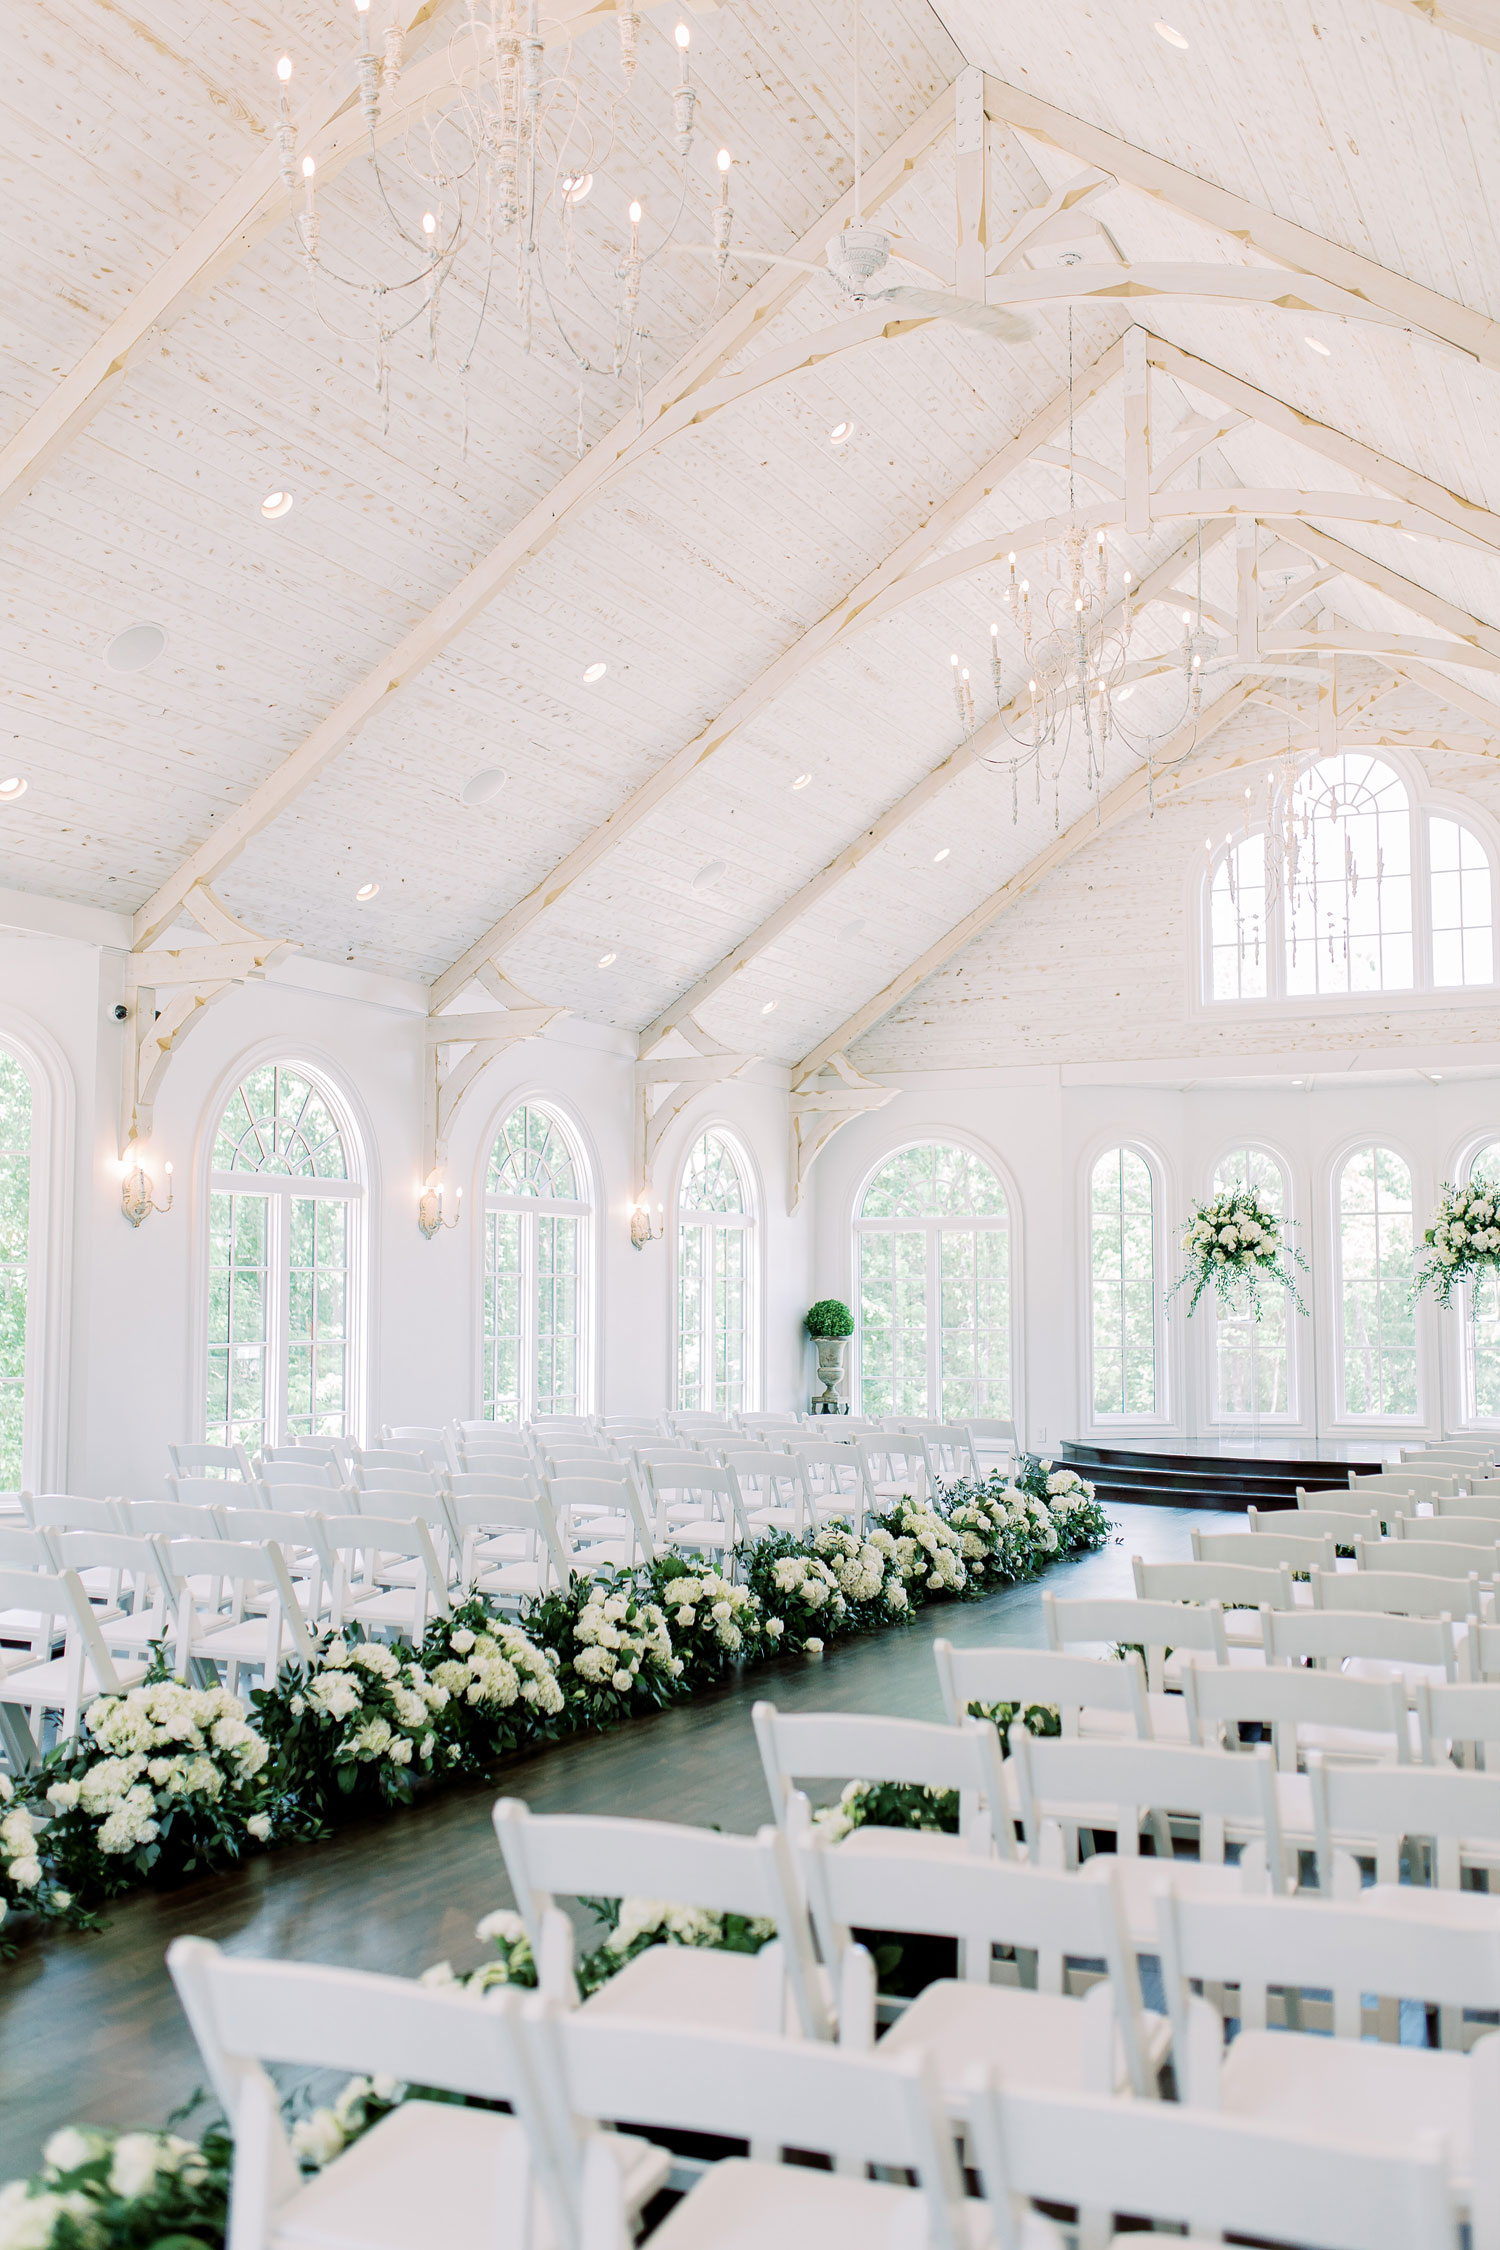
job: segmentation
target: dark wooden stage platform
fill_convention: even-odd
[[[1128,1447],[1065,1441],[1059,1458],[1092,1483],[1102,1504],[1134,1503],[1241,1513],[1251,1506],[1264,1510],[1295,1507],[1298,1485],[1310,1490],[1347,1485],[1350,1470],[1370,1472],[1385,1466],[1376,1448],[1328,1448],[1325,1454],[1297,1454],[1280,1439],[1257,1446],[1242,1443],[1240,1451],[1222,1450],[1214,1440],[1198,1445],[1180,1442]]]

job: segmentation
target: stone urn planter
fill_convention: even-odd
[[[812,1402],[814,1411],[829,1413],[845,1411],[843,1388],[848,1341],[847,1337],[821,1337],[814,1340],[817,1357],[817,1377],[823,1388],[815,1396]]]

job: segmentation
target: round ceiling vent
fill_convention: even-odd
[[[110,668],[125,672],[135,672],[152,664],[165,649],[167,638],[165,630],[156,624],[142,623],[123,630],[114,637],[105,650],[106,661]]]
[[[460,791],[460,801],[467,807],[482,807],[492,802],[506,786],[508,775],[504,770],[497,768],[485,768],[473,775]]]

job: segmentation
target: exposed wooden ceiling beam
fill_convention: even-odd
[[[1099,833],[1135,813],[1147,799],[1149,782],[1144,766],[1120,784],[1009,879],[853,1013],[792,1068],[793,1082],[821,1068],[836,1052],[844,1051],[896,1007],[920,984]],[[1254,682],[1241,680],[1201,713],[1195,727],[1184,727],[1164,745],[1158,757],[1155,787],[1158,798],[1181,788],[1185,777],[1200,776],[1211,768],[1195,757],[1181,774],[1164,777],[1159,768],[1188,754],[1195,740],[1205,744],[1247,699]],[[1216,770],[1229,771],[1261,754],[1250,749],[1226,753]]]
[[[1147,331],[1147,356],[1151,364],[1180,383],[1202,391],[1280,435],[1285,436],[1399,498],[1410,501],[1455,530],[1470,532],[1500,553],[1500,514],[1472,501],[1204,359]]]
[[[1287,220],[996,78],[986,77],[986,111],[992,120],[1046,141],[1083,162],[1112,173],[1117,180],[1243,242],[1287,269],[1319,278],[1468,355],[1489,368],[1500,368],[1500,323]]]
[[[451,644],[585,505],[636,447],[641,431],[665,420],[684,395],[711,381],[716,371],[742,350],[807,281],[805,272],[776,265],[647,392],[639,412],[634,409],[588,452],[463,579],[338,705],[162,885],[134,916],[134,945],[147,944],[175,918],[193,885],[211,881],[353,740],[370,718]],[[941,95],[864,173],[864,207],[867,214],[881,207],[952,120],[952,89]],[[852,214],[852,193],[840,197],[794,246],[797,259],[815,260]]]
[[[1500,9],[1495,0],[1452,0],[1452,4],[1439,4],[1439,0],[1384,0],[1384,4],[1403,15],[1500,54]]]
[[[1070,403],[1065,389],[1048,402],[975,476],[965,481],[927,520],[798,639],[561,860],[538,885],[504,914],[431,986],[431,1007],[435,1013],[447,1005],[481,963],[504,949],[583,878],[612,849],[811,665],[899,597],[904,582],[957,526],[1066,422]],[[1122,346],[1115,343],[1074,381],[1074,411],[1109,385],[1122,365]]]
[[[645,1054],[682,1021],[718,993],[871,854],[876,851],[951,784],[1013,738],[1009,730],[1022,724],[1030,708],[1029,697],[1016,697],[1004,712],[982,725],[767,918],[640,1033],[640,1050]],[[1176,579],[1194,562],[1200,549],[1196,535],[1145,577],[1130,603],[1133,612],[1170,594]],[[1227,525],[1211,525],[1202,539],[1205,553],[1227,534]],[[1106,618],[1103,630],[1113,630],[1120,620],[1124,605],[1117,602]]]
[[[1341,573],[1385,595],[1410,612],[1444,628],[1459,642],[1492,657],[1500,654],[1500,630],[1307,521],[1267,518],[1269,527],[1320,565],[1331,561]],[[1431,660],[1431,649],[1423,648],[1412,652],[1419,657]],[[1463,661],[1456,652],[1451,661]]]

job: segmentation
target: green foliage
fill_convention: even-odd
[[[233,2143],[220,2127],[209,2128],[198,2143],[159,2132],[116,2132],[88,2126],[64,2128],[47,2141],[42,2170],[30,2181],[14,2181],[0,2191],[0,2243],[22,2250],[221,2250],[226,2235]]]
[[[683,1659],[675,1654],[665,1612],[630,1572],[618,1571],[594,1580],[576,1580],[567,1594],[555,1593],[525,1606],[524,1625],[529,1636],[556,1655],[558,1680],[573,1726],[608,1727],[644,1709],[660,1708],[685,1694]]]
[[[682,1665],[681,1684],[688,1691],[724,1677],[734,1666],[761,1657],[775,1647],[781,1633],[769,1634],[762,1598],[750,1586],[733,1583],[706,1566],[692,1564],[679,1553],[660,1554],[646,1574],[654,1599],[666,1615],[674,1651]]]
[[[844,1338],[853,1334],[854,1322],[850,1308],[839,1299],[818,1300],[807,1312],[804,1324],[809,1336],[815,1339]]]
[[[445,1691],[449,1699],[439,1718],[442,1740],[441,1769],[475,1773],[487,1772],[497,1759],[525,1743],[554,1738],[568,1727],[566,1699],[557,1679],[557,1654],[496,1614],[482,1597],[472,1596],[429,1626],[421,1651],[421,1665],[431,1682]]]
[[[275,1754],[279,1781],[306,1823],[322,1823],[344,1805],[410,1802],[415,1778],[460,1765],[462,1752],[445,1717],[451,1700],[448,1690],[429,1679],[409,1647],[370,1641],[352,1622],[305,1666],[291,1666],[273,1687],[252,1694],[260,1731]]]

